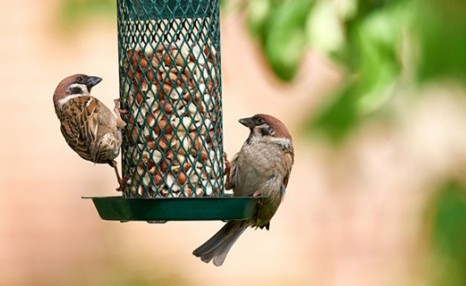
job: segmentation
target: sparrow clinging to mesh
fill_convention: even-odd
[[[233,189],[235,196],[254,196],[258,197],[253,217],[249,220],[239,221],[229,221],[211,238],[192,253],[208,264],[212,259],[214,265],[218,266],[222,265],[231,247],[248,226],[269,229],[270,221],[280,204],[286,189],[294,160],[293,148],[291,135],[284,124],[273,116],[263,114],[259,114],[252,117],[240,119],[239,122],[250,129],[250,134],[240,151],[235,156],[231,163],[226,165],[226,189]]]
[[[121,187],[122,181],[117,168],[117,163],[114,159],[118,156],[122,140],[121,129],[126,125],[120,116],[119,101],[115,99],[115,110],[116,116],[100,101],[96,98],[90,95],[91,89],[102,80],[100,77],[76,74],[63,79],[58,85],[53,96],[54,107],[61,124],[61,131],[68,145],[80,156],[84,159],[96,163],[107,163],[115,169],[118,181]]]

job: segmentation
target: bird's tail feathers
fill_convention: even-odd
[[[221,266],[223,263],[229,251],[233,245],[240,236],[249,225],[249,221],[230,221],[223,226],[218,232],[207,241],[203,244],[193,251],[193,254],[198,257],[204,262],[209,263],[213,258],[213,264],[216,266]]]

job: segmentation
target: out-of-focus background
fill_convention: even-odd
[[[221,25],[225,151],[232,156],[239,149],[248,132],[236,119],[260,112],[269,113],[281,118],[289,127],[295,139],[296,160],[285,199],[272,223],[270,232],[248,230],[236,244],[221,269],[205,264],[191,255],[191,251],[221,227],[221,222],[171,222],[164,225],[108,222],[100,220],[92,203],[80,197],[115,195],[116,180],[110,167],[86,162],[69,149],[61,135],[52,102],[52,95],[58,81],[68,75],[79,72],[102,76],[104,80],[93,93],[109,106],[118,95],[116,1],[109,0],[0,1],[0,116],[0,285],[425,285],[466,285],[466,88],[466,2],[459,0],[372,0],[222,0]]]

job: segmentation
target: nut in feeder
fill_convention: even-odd
[[[120,101],[123,108],[129,110],[125,118],[128,124],[123,135],[122,155],[123,177],[127,179],[123,189],[125,197],[130,198],[200,197],[207,196],[219,196],[223,194],[223,176],[222,111],[221,94],[219,16],[218,0],[119,0],[118,6],[119,65],[120,73]]]

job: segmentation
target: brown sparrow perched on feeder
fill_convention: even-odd
[[[96,163],[107,163],[115,169],[118,181],[121,187],[122,181],[118,172],[117,163],[114,159],[118,156],[122,140],[121,130],[127,124],[120,118],[119,100],[115,100],[116,105],[114,110],[117,115],[116,118],[110,110],[101,102],[96,98],[90,95],[91,89],[103,79],[95,76],[89,76],[82,74],[76,74],[63,79],[58,85],[53,96],[54,107],[61,124],[61,131],[68,145],[80,156],[84,159]]]
[[[270,115],[259,114],[252,117],[240,119],[239,122],[250,129],[250,134],[240,151],[235,156],[231,163],[226,169],[227,176],[226,181],[226,189],[233,189],[235,196],[258,196],[255,212],[251,219],[243,221],[230,221],[211,238],[201,246],[194,250],[193,254],[208,264],[213,258],[213,264],[217,266],[222,265],[231,247],[248,226],[269,229],[270,221],[280,204],[287,186],[294,159],[292,140],[290,133],[281,121]]]

